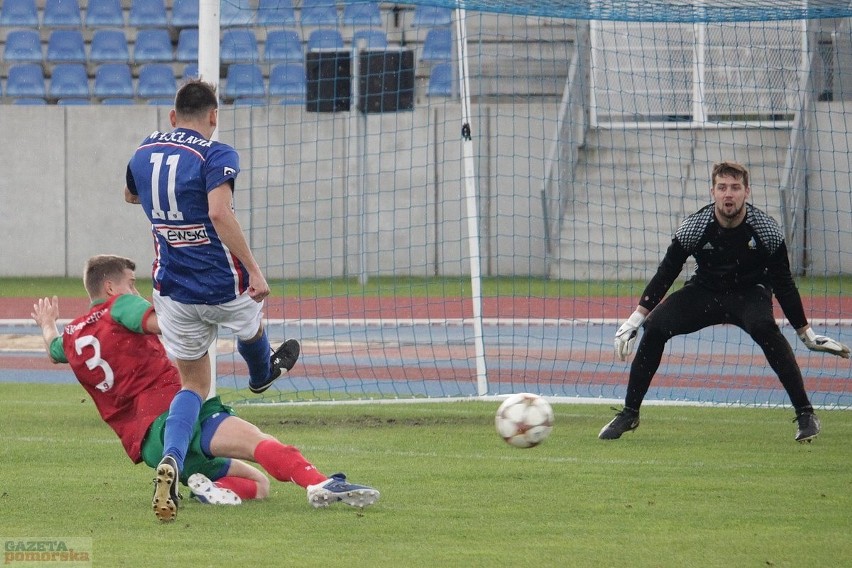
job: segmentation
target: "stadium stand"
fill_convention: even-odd
[[[137,91],[138,96],[146,99],[165,98],[174,97],[177,90],[177,85],[171,65],[159,63],[152,63],[142,66],[139,72]]]
[[[63,99],[60,99],[57,101],[57,105],[62,106],[71,106],[78,105],[76,106],[88,105],[90,104],[89,100],[84,98],[67,98]]]
[[[424,41],[420,59],[425,62],[444,62],[452,60],[452,32],[450,28],[434,28],[429,30]]]
[[[85,21],[85,25],[90,28],[99,27],[122,27],[125,25],[124,16],[120,0],[89,0],[86,10]]]
[[[220,59],[222,64],[228,64],[242,62],[259,62],[259,50],[257,40],[254,31],[248,28],[231,28],[223,31],[220,42]]]
[[[63,63],[55,65],[51,74],[48,92],[50,98],[55,99],[79,98],[88,99],[90,95],[89,84],[86,66],[81,63]]]
[[[133,54],[133,62],[138,65],[147,63],[173,61],[174,56],[171,38],[168,30],[161,28],[139,29],[134,45]]]
[[[41,38],[39,32],[33,29],[26,29],[24,30],[15,30],[9,33],[6,40],[3,52],[3,60],[7,62],[22,63],[39,63],[43,60],[44,56],[42,52]]]
[[[45,0],[42,22],[42,26],[54,28],[61,27],[75,27],[79,28],[82,24],[81,10],[76,0]]]
[[[183,71],[182,78],[184,80],[195,78],[199,77],[199,72],[197,63],[190,63],[185,66]]]
[[[222,0],[220,3],[220,27],[243,27],[252,25],[256,17],[256,11],[249,0]]]
[[[448,63],[441,63],[434,66],[431,71],[426,96],[433,97],[447,97],[452,96],[453,76],[453,71],[452,64]]]
[[[46,105],[47,101],[43,98],[29,97],[22,98],[17,98],[13,100],[13,105]]]
[[[171,26],[178,28],[190,28],[198,26],[199,10],[199,0],[174,0],[172,7],[171,20]]]
[[[90,50],[89,61],[93,63],[128,63],[130,59],[129,49],[125,33],[122,29],[96,29],[93,35],[90,46]]]
[[[274,66],[270,72],[269,81],[269,93],[270,97],[282,97],[282,104],[304,104],[306,91],[306,82],[305,69],[302,64],[294,63],[285,63]]]
[[[380,27],[382,24],[380,9],[377,3],[370,2],[368,3],[346,4],[343,11],[343,24],[349,26]]]
[[[388,45],[387,34],[383,31],[379,29],[361,29],[354,32],[352,38],[352,43],[353,47],[359,47],[365,49],[387,49]]]
[[[132,0],[128,20],[129,25],[137,28],[152,27],[168,27],[168,18],[164,0]]]
[[[11,27],[39,27],[39,18],[35,0],[4,0],[0,9],[0,26]]]
[[[264,61],[268,63],[297,62],[302,62],[304,57],[301,39],[299,33],[294,30],[273,30],[267,33],[266,41],[264,45]]]
[[[321,26],[336,27],[338,23],[337,7],[333,0],[304,0],[301,11],[300,20],[302,26]]]
[[[266,26],[280,26],[284,27],[295,26],[297,22],[293,5],[292,0],[259,0],[257,12],[257,21],[259,25]]]
[[[198,58],[198,45],[199,41],[197,28],[185,28],[180,31],[178,37],[178,42],[176,52],[176,60],[179,62],[197,62]]]
[[[134,90],[132,77],[129,65],[120,63],[107,63],[98,66],[95,72],[94,95],[99,98],[108,98],[113,97],[134,98]]]
[[[46,57],[47,63],[84,63],[87,62],[84,39],[81,30],[71,30],[59,29],[51,32],[48,42]]]
[[[6,86],[6,96],[16,98],[45,98],[45,80],[41,64],[31,63],[15,64],[9,68]]]
[[[342,49],[344,46],[344,41],[340,32],[336,29],[321,28],[312,31],[309,35],[307,43],[307,48],[309,51],[323,49]]]
[[[264,97],[266,93],[265,85],[262,71],[259,65],[255,64],[244,64],[239,63],[228,66],[225,83],[224,98],[230,100],[249,97]]]
[[[101,104],[108,106],[118,106],[133,105],[137,103],[133,98],[123,97],[112,97],[110,98],[106,98],[101,101]]]
[[[414,14],[412,24],[415,27],[428,27],[449,26],[452,22],[452,9],[443,7],[423,5],[415,5]]]
[[[153,106],[172,106],[174,103],[174,98],[155,98],[147,101],[147,104]]]

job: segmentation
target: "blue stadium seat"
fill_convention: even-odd
[[[191,79],[199,77],[199,71],[197,63],[190,63],[185,66],[183,72],[182,76],[183,80]]]
[[[148,105],[155,106],[170,106],[174,105],[174,97],[170,98],[159,98],[149,99],[147,102]]]
[[[154,63],[145,65],[140,68],[137,92],[138,96],[147,99],[175,97],[177,89],[177,85],[171,65]]]
[[[248,97],[265,97],[265,86],[262,71],[258,64],[231,64],[227,70],[224,97],[227,99],[234,99]]]
[[[301,11],[300,20],[302,26],[329,26],[336,27],[338,24],[338,19],[337,8],[334,0],[304,0]]]
[[[101,105],[114,106],[121,106],[132,105],[136,104],[134,99],[126,97],[114,97],[110,98],[106,98],[101,101]]]
[[[129,50],[124,30],[115,29],[98,29],[93,34],[90,46],[90,52],[89,61],[95,63],[118,62],[128,63],[130,60]]]
[[[129,64],[111,63],[107,63],[97,67],[95,74],[94,95],[99,98],[117,97],[134,98],[134,90],[131,72]]]
[[[29,98],[45,98],[45,80],[41,64],[27,63],[14,65],[9,68],[6,86],[6,96],[10,97]]]
[[[256,11],[249,0],[221,0],[220,5],[220,27],[243,27],[252,25],[255,19]]]
[[[82,23],[81,11],[77,0],[46,0],[45,2],[42,20],[42,25],[46,27],[56,28],[57,27],[80,27]]]
[[[135,64],[141,64],[154,62],[171,61],[174,59],[171,38],[167,29],[161,28],[151,28],[139,30],[136,37],[136,41],[134,45],[133,59]]]
[[[227,64],[239,62],[255,62],[259,61],[259,52],[257,40],[252,29],[244,28],[231,28],[223,31],[220,43],[220,59],[223,64]]]
[[[269,81],[269,93],[270,97],[282,97],[286,98],[289,104],[301,104],[305,102],[306,90],[306,78],[305,69],[302,64],[292,63],[286,63],[274,66],[270,72]]]
[[[9,32],[5,43],[3,55],[3,60],[7,62],[16,62],[37,63],[42,61],[44,57],[42,51],[40,34],[37,30],[31,29],[24,30],[16,30]]]
[[[449,8],[436,6],[422,5],[415,5],[412,25],[415,27],[425,27],[448,26],[452,23],[452,10]]]
[[[379,29],[361,29],[353,32],[352,43],[353,47],[359,47],[365,49],[387,49],[388,45],[388,41],[385,32]]]
[[[123,12],[120,0],[89,0],[87,6],[85,20],[86,27],[122,27],[125,25]]]
[[[194,62],[198,60],[198,53],[199,33],[197,28],[185,28],[180,31],[178,37],[178,42],[176,52],[176,60],[182,62]]]
[[[90,101],[85,98],[67,98],[65,99],[60,99],[57,101],[57,105],[64,106],[78,106],[89,105]]]
[[[61,29],[51,32],[48,43],[46,61],[53,63],[86,63],[86,58],[85,45],[83,36],[80,30],[64,30]]]
[[[54,66],[50,78],[49,97],[54,99],[73,98],[84,98],[88,99],[90,95],[89,85],[86,67],[83,63],[64,63]]]
[[[190,28],[198,26],[199,12],[199,0],[174,0],[171,17],[171,25],[178,28]]]
[[[452,58],[452,32],[450,28],[434,28],[429,30],[424,41],[420,59],[429,62],[439,62],[450,61]]]
[[[17,98],[13,100],[13,105],[45,105],[47,104],[46,100],[42,98],[28,97],[24,97],[22,98]]]
[[[292,0],[259,0],[257,12],[257,24],[268,27],[273,26],[295,26],[297,22],[293,5]]]
[[[345,4],[343,14],[343,24],[349,26],[363,26],[367,27],[374,26],[378,27],[382,25],[382,21],[380,9],[378,3],[372,2],[367,3]]]
[[[0,9],[0,26],[11,27],[38,27],[39,23],[38,13],[35,0],[4,0]]]
[[[132,0],[128,20],[130,26],[139,28],[146,27],[168,27],[168,19],[164,0]]]
[[[294,30],[274,30],[268,32],[265,45],[264,60],[269,63],[286,62],[302,62],[304,59],[303,49],[300,36],[298,32]]]
[[[429,83],[427,89],[427,96],[434,97],[445,97],[452,96],[453,92],[453,68],[451,63],[441,63],[433,67],[430,74]]]
[[[334,29],[316,29],[311,32],[308,38],[307,45],[307,50],[330,49],[343,49],[344,45],[342,36],[338,30]]]

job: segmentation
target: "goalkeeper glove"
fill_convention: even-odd
[[[820,335],[816,335],[812,329],[808,328],[807,330],[799,334],[799,337],[808,349],[815,351],[826,352],[844,358],[850,358],[850,348],[842,343],[828,337]]]
[[[620,326],[615,335],[614,344],[616,354],[623,362],[632,352],[633,348],[638,332],[639,327],[644,323],[646,316],[641,313],[637,310]]]

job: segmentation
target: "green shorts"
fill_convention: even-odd
[[[186,484],[188,477],[195,473],[200,473],[212,480],[224,476],[231,462],[228,458],[211,457],[202,450],[202,430],[201,425],[216,414],[223,413],[233,416],[236,412],[230,407],[223,404],[218,396],[205,401],[202,406],[193,433],[180,475],[180,481]],[[165,412],[154,421],[149,429],[142,446],[142,457],[144,462],[152,468],[156,468],[163,456],[165,422],[169,412]]]

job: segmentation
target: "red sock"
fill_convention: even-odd
[[[257,495],[257,483],[251,479],[233,476],[226,476],[214,481],[215,485],[221,488],[230,489],[242,499],[247,500],[255,499]]]
[[[262,441],[258,444],[254,453],[254,457],[257,463],[264,467],[269,474],[279,481],[291,481],[304,488],[324,481],[329,479],[317,470],[295,447],[283,444],[276,440],[271,439]]]

